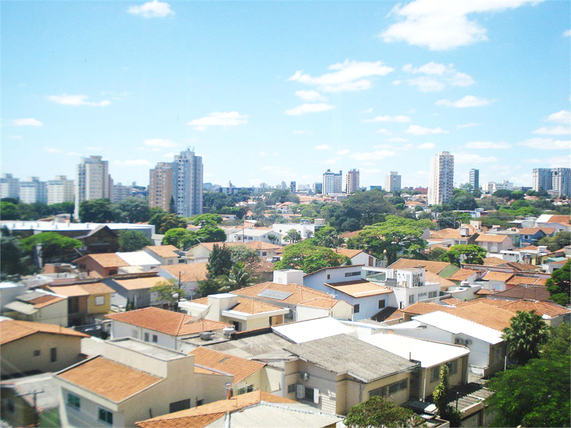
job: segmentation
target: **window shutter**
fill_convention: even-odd
[[[299,384],[297,385],[296,386],[296,398],[299,399],[303,399],[305,395],[305,389],[304,385]]]
[[[319,394],[319,389],[315,388],[314,389],[314,403],[319,404],[320,395]]]

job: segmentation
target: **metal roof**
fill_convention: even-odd
[[[330,317],[327,317],[276,326],[272,327],[272,330],[289,340],[295,343],[301,343],[336,335],[343,334],[350,334],[354,332],[354,330],[335,319]]]
[[[27,315],[32,315],[38,312],[38,308],[37,310],[33,305],[18,301],[14,301],[5,305],[5,308],[11,310]]]

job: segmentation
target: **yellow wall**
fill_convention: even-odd
[[[87,314],[99,314],[106,313],[110,312],[110,308],[111,294],[99,294],[95,295],[88,295],[88,307]],[[104,297],[104,305],[95,305],[95,301],[96,297],[101,297],[100,296]]]

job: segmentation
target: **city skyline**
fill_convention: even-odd
[[[439,36],[410,16],[425,2],[417,0],[395,8],[396,2],[318,3],[283,2],[261,3],[121,2],[77,3],[7,2],[2,5],[3,42],[2,81],[2,171],[24,179],[35,175],[45,182],[60,174],[72,177],[81,157],[99,155],[109,161],[109,171],[115,182],[149,185],[149,170],[159,162],[174,162],[173,155],[190,146],[204,159],[204,181],[225,185],[229,180],[238,186],[296,181],[301,184],[320,182],[324,171],[359,169],[361,186],[382,185],[392,169],[402,175],[402,186],[427,186],[430,161],[433,154],[447,150],[455,157],[455,184],[467,183],[470,168],[480,170],[480,183],[508,180],[518,186],[532,186],[532,168],[569,167],[569,136],[570,52],[569,3],[520,0],[483,4],[476,10],[462,1],[455,15],[441,8],[447,3],[435,0],[425,8],[422,22],[431,23],[437,13],[460,23]]]

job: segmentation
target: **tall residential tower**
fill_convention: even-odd
[[[77,165],[76,174],[75,201],[74,219],[79,219],[79,210],[80,204],[84,201],[106,198],[110,198],[111,194],[111,180],[108,169],[108,162],[102,160],[102,156],[91,156],[88,158],[82,158],[81,163]]]
[[[358,191],[360,187],[360,175],[359,170],[355,169],[351,169],[353,170],[349,170],[346,176],[346,193],[349,195],[354,193]]]
[[[195,155],[194,151],[188,149],[175,156],[173,174],[173,193],[176,210],[176,214],[184,217],[188,217],[202,213],[203,193],[203,172],[202,157]]]
[[[335,193],[342,193],[342,170],[337,174],[332,172],[328,169],[323,175],[322,193],[324,197],[325,196]]]
[[[472,193],[478,191],[480,186],[479,181],[479,170],[477,169],[471,169],[469,173],[469,183],[472,189]]]
[[[453,192],[454,170],[454,156],[447,151],[443,151],[438,154],[433,156],[430,171],[428,193],[428,205],[436,205],[449,202],[452,198]]]
[[[385,189],[387,192],[391,192],[400,191],[401,189],[401,176],[395,171],[391,171],[389,175],[386,175],[385,182]]]

